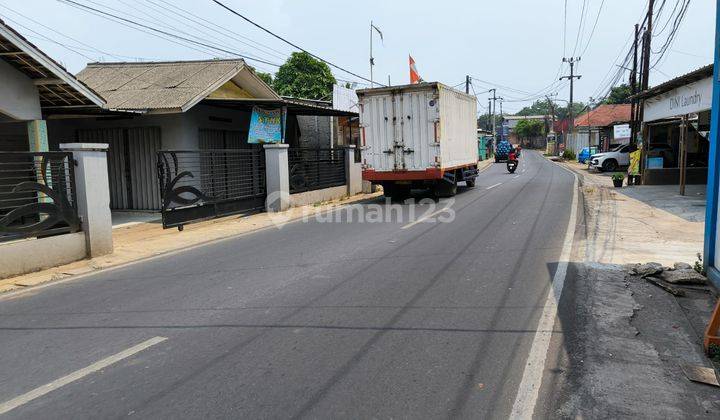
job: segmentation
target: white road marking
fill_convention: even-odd
[[[166,337],[155,336],[155,337],[95,363],[85,368],[76,371],[47,384],[41,386],[1,404],[0,405],[0,415],[4,414],[35,399],[47,394],[59,388],[100,370],[131,356],[167,339]]]
[[[545,364],[555,323],[555,319],[565,280],[573,244],[575,228],[577,220],[578,186],[577,176],[571,172],[574,176],[573,195],[571,210],[563,246],[551,287],[548,293],[527,360],[522,379],[517,392],[510,417],[512,419],[532,419],[541,386]]]
[[[517,175],[512,178],[514,179],[521,177],[519,176],[521,175]]]
[[[437,215],[441,214],[446,211],[450,209],[449,205],[439,210],[424,216],[416,220],[401,227],[401,229],[406,229],[411,227],[417,224],[422,223],[428,219]]]
[[[502,183],[498,183],[496,184],[495,184],[486,188],[486,190],[488,190],[496,187],[500,185],[502,185]]]

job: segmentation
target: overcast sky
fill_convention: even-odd
[[[386,83],[389,75],[393,84],[408,83],[408,54],[413,55],[422,79],[456,85],[464,81],[466,73],[473,76],[475,89],[482,105],[487,104],[487,93],[480,93],[499,84],[498,95],[505,97],[505,111],[515,112],[528,103],[516,100],[531,98],[539,93],[559,93],[558,98],[568,100],[567,83],[555,86],[562,56],[583,56],[576,71],[583,76],[575,85],[575,99],[581,101],[604,96],[608,79],[613,76],[629,47],[634,23],[640,22],[648,0],[567,0],[567,24],[564,32],[564,0],[501,0],[435,1],[251,0],[222,0],[229,6],[313,53],[365,77],[369,77],[369,26],[371,19],[384,34],[384,42],[374,36],[375,80]],[[75,74],[89,61],[182,60],[226,56],[220,51],[198,51],[82,11],[58,0],[0,0],[0,17]],[[262,32],[208,0],[73,0],[150,26],[274,63],[281,64],[293,48]],[[715,12],[715,0],[690,0],[689,8],[672,44],[650,75],[652,85],[712,62]],[[664,27],[676,4],[684,0],[666,0],[664,9],[654,24],[658,32]],[[653,50],[659,50],[670,32],[671,23],[653,39]],[[178,15],[200,21],[167,4],[173,4],[211,22],[199,26]],[[213,23],[235,32],[234,39],[223,37]],[[271,65],[247,61],[262,71],[275,71]],[[337,79],[360,80],[334,68]],[[665,1],[656,0],[656,8]],[[654,53],[653,62],[660,56]]]

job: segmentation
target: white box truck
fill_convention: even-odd
[[[357,90],[359,98],[363,179],[383,186],[386,196],[393,198],[402,198],[407,196],[412,188],[431,188],[437,196],[452,196],[457,192],[457,183],[464,181],[468,187],[474,186],[477,175],[478,143],[476,132],[477,103],[475,97],[456,90],[437,82]]]

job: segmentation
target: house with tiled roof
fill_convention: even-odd
[[[629,141],[629,137],[615,138],[615,126],[628,124],[631,119],[631,104],[602,104],[577,116],[574,120],[574,134],[568,138],[568,147],[577,152],[578,152],[584,147],[592,146],[596,147],[600,150],[606,150],[612,145],[626,143]]]
[[[159,210],[162,204],[157,167],[157,154],[161,150],[259,149],[258,145],[247,143],[251,116],[255,107],[267,109],[285,109],[287,114],[284,128],[288,145],[297,146],[302,141],[309,142],[317,131],[309,130],[304,122],[322,117],[330,132],[331,116],[356,115],[311,103],[282,97],[256,75],[255,71],[241,59],[212,59],[205,60],[150,62],[111,62],[91,63],[76,75],[79,80],[99,94],[106,103],[104,107],[106,112],[115,112],[114,116],[76,120],[57,119],[48,123],[51,149],[61,143],[71,141],[109,144],[108,165],[110,184],[110,205],[113,210]],[[330,147],[331,138],[329,134],[323,138],[325,147]]]
[[[576,117],[574,121],[574,125],[576,129],[589,128],[600,128],[611,127],[617,124],[624,124],[631,120],[631,104],[603,104]]]

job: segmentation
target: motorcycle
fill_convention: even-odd
[[[506,162],[508,172],[512,174],[513,173],[514,173],[518,165],[518,161],[516,153],[513,151],[508,154],[507,164]]]

